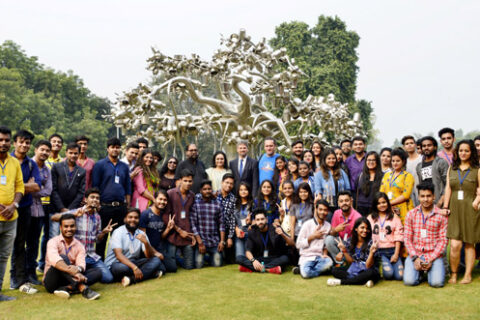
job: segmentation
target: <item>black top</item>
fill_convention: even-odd
[[[264,242],[265,240],[267,244],[268,256],[271,257],[277,257],[283,255],[287,253],[287,246],[285,241],[280,235],[276,234],[275,229],[272,225],[269,225],[267,232],[263,233],[257,228],[252,228],[248,233],[248,238],[246,244],[246,251],[250,251],[254,257],[263,257],[264,252],[265,248]]]
[[[203,180],[208,179],[208,177],[205,171],[205,167],[202,161],[197,158],[196,162],[194,164],[190,158],[188,158],[182,162],[181,161],[176,170],[176,174],[175,179],[180,179],[181,172],[185,169],[189,169],[194,174],[193,179],[193,184],[191,189],[195,194],[200,192],[200,185]]]
[[[54,164],[51,170],[52,182],[52,187],[51,202],[54,206],[57,212],[63,209],[70,209],[68,210],[79,208],[84,196],[86,177],[86,170],[76,165],[72,171],[70,171],[66,160],[59,163]]]
[[[421,180],[430,183],[432,183],[432,172],[433,160],[428,162],[424,161],[422,162],[421,167]]]

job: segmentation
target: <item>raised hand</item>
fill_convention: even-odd
[[[144,233],[139,233],[138,235],[137,233],[136,239],[140,240],[143,244],[146,244],[148,242],[146,237]]]
[[[172,218],[172,215],[169,215],[169,220],[167,225],[167,229],[171,229],[170,230],[174,228],[175,224],[174,218],[175,220],[175,213]]]
[[[110,219],[109,223],[107,225],[103,230],[104,233],[108,233],[112,232],[114,227],[117,225],[118,225],[118,223],[110,224],[112,223],[112,219]]]

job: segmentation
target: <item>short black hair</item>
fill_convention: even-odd
[[[60,134],[55,133],[49,136],[51,137],[48,138],[49,142],[52,138],[56,137],[60,139],[62,144],[64,143],[64,139],[63,138]]]
[[[131,149],[132,148],[139,149],[139,147],[138,143],[134,142],[131,142],[127,144],[126,149],[127,150]]]
[[[50,142],[46,140],[40,140],[35,144],[35,148],[38,148],[43,145],[47,146],[50,150],[51,148],[52,147]]]
[[[141,137],[137,139],[136,142],[139,146],[140,143],[146,144],[147,149],[149,146],[149,142],[146,138],[142,137]]]
[[[100,190],[96,187],[90,187],[92,188],[88,188],[85,193],[84,197],[87,199],[90,194],[99,194],[100,196]]]
[[[446,127],[441,129],[440,129],[438,133],[439,138],[441,138],[443,134],[448,133],[452,134],[452,137],[455,137],[455,132],[452,128]]]
[[[160,162],[163,158],[159,151],[155,150],[152,150],[152,156],[155,157],[159,158],[159,160]]]
[[[407,140],[413,140],[415,144],[416,142],[416,140],[414,136],[410,135],[407,135],[403,137],[402,136],[401,143],[403,146]]]
[[[61,227],[63,221],[65,220],[69,220],[74,219],[72,220],[76,221],[76,219],[74,215],[70,213],[66,213],[68,214],[63,214],[60,218],[59,223]]]
[[[291,147],[293,147],[298,144],[301,144],[303,147],[304,143],[303,140],[299,140],[301,139],[294,141],[291,145]]]
[[[4,126],[0,126],[0,133],[2,134],[9,135],[11,138],[11,133],[12,133],[10,129],[8,127]]]
[[[352,138],[351,142],[352,144],[356,141],[362,141],[365,145],[366,143],[366,139],[364,137],[360,136],[356,136]]]
[[[225,173],[222,178],[222,182],[223,181],[227,179],[231,179],[235,180],[234,175],[231,173]]]
[[[189,169],[183,169],[180,173],[179,177],[180,177],[181,180],[182,178],[191,176],[192,177],[194,176],[193,172]]]
[[[480,140],[480,135],[478,135],[474,137],[473,141],[475,141]],[[0,130],[0,132],[1,132],[1,131]]]
[[[417,189],[419,193],[422,190],[428,190],[432,192],[433,195],[434,193],[434,185],[430,182],[428,182],[424,181],[417,185]]]
[[[341,139],[340,146],[340,147],[345,143],[347,142],[351,144],[352,141],[349,139],[343,139],[342,141]]]
[[[340,191],[338,194],[337,198],[338,198],[343,195],[348,195],[351,199],[352,197],[352,193],[348,190],[342,190],[344,191]]]
[[[324,199],[322,199],[318,200],[315,204],[315,206],[317,209],[319,205],[323,205],[327,207],[328,209],[330,205],[329,205],[328,201]]]
[[[274,138],[269,136],[270,137],[266,137],[264,140],[264,142],[269,141],[273,141],[274,145],[276,145],[276,140]]]
[[[22,139],[33,141],[33,140],[35,136],[30,132],[26,130],[20,129],[22,130],[18,130],[13,137],[13,139],[14,143],[17,139],[18,138],[24,138]]]
[[[130,214],[129,213],[133,212],[137,213],[137,214],[140,218],[141,213],[139,209],[137,208],[132,207],[128,207],[127,209],[127,213],[126,215]]]
[[[80,146],[75,142],[71,142],[67,144],[66,149],[67,151],[73,149],[78,149],[79,152],[80,150]]]
[[[185,151],[189,151],[188,150],[191,145],[195,145],[196,147],[196,144],[194,143],[188,143],[185,148]],[[197,147],[198,149],[198,146]]]
[[[258,207],[254,209],[252,213],[253,219],[255,219],[258,214],[261,214],[265,216],[266,218],[266,213],[264,208],[262,207]]]
[[[157,195],[163,194],[167,199],[167,200],[169,199],[168,192],[164,189],[160,189],[154,193],[154,197],[155,199],[159,196]]]
[[[115,137],[112,137],[107,140],[107,148],[111,146],[121,146],[121,142],[120,139],[119,139]]]
[[[79,135],[74,138],[74,142],[77,143],[79,141],[87,141],[87,145],[88,144],[90,140],[87,136],[83,135]]]
[[[436,139],[432,136],[424,136],[426,137],[422,137],[421,141],[430,140],[435,147],[438,147],[438,143]]]
[[[380,155],[384,153],[382,152],[388,151],[390,154],[392,151],[392,149],[388,147],[385,147],[381,149],[380,154]]]
[[[391,155],[393,159],[393,156],[397,156],[401,158],[401,159],[404,164],[405,165],[408,157],[406,151],[405,151],[401,148],[396,148],[392,151]]]
[[[200,189],[204,187],[205,185],[209,185],[212,186],[212,181],[207,179],[205,179],[201,181],[200,185]]]
[[[422,140],[423,142],[423,138],[423,137],[416,140],[416,144],[417,146],[421,146]]]

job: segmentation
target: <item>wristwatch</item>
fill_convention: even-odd
[[[252,262],[252,263],[257,259],[253,258],[249,260]]]
[[[13,205],[18,209],[19,208],[19,204],[17,202],[13,202]]]
[[[226,241],[224,241],[221,243],[225,246],[226,245]]]

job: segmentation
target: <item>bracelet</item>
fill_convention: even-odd
[[[252,262],[252,263],[257,259],[253,258],[249,260]]]
[[[136,267],[132,270],[135,271],[138,269],[138,266],[134,266]]]

